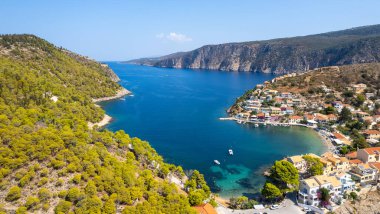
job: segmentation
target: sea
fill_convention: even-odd
[[[322,154],[326,149],[316,132],[310,129],[302,127],[257,127],[247,124],[239,124],[233,121],[222,121],[218,119],[228,116],[226,112],[236,99],[246,91],[267,80],[273,79],[276,75],[263,73],[181,69],[161,68],[128,64],[117,62],[106,62],[121,79],[120,84],[133,94],[120,99],[100,103],[106,113],[114,119],[106,128],[113,131],[122,129],[132,137],[137,137],[147,141],[167,162],[182,166],[187,173],[195,169],[203,173],[208,184],[213,192],[225,198],[241,196],[253,197],[259,192],[265,181],[263,172],[276,161],[292,155],[311,153]],[[234,151],[232,156],[227,153],[230,148]],[[214,160],[218,160],[221,165],[215,165]]]

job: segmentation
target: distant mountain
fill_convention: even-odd
[[[192,51],[177,53],[157,58],[141,59],[126,62],[131,63],[160,67],[202,69],[206,69],[230,71],[245,71],[275,73],[288,73],[308,70],[313,68],[326,66],[376,62],[380,62],[380,25],[372,25],[314,35],[275,39],[262,41],[257,41],[237,43],[231,43],[215,45],[207,45]]]

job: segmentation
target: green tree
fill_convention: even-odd
[[[339,115],[339,120],[340,122],[344,122],[351,121],[352,119],[352,115],[350,110],[346,107],[344,107],[341,111]]]
[[[283,192],[285,192],[293,190],[293,189],[297,189],[299,184],[299,177],[298,170],[289,162],[285,160],[280,160],[282,161],[275,161],[274,165],[271,168],[270,173],[271,173],[270,177],[280,189]]]
[[[272,200],[276,199],[282,196],[282,193],[280,189],[278,188],[273,184],[269,182],[266,182],[264,185],[263,189],[261,190],[261,194],[267,199]]]
[[[304,155],[303,158],[306,161],[307,165],[307,171],[310,176],[321,175],[323,174],[323,164],[320,160],[319,158],[313,157],[309,155]]]
[[[205,192],[201,189],[198,189],[190,191],[188,196],[190,205],[194,206],[202,204],[203,202],[206,198],[205,196]]]

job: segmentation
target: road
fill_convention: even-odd
[[[289,199],[285,199],[280,205],[280,208],[276,210],[265,209],[257,210],[253,209],[243,210],[234,210],[220,206],[219,205],[216,209],[218,214],[250,214],[259,213],[278,214],[300,214],[304,213],[301,209],[301,208],[296,205],[293,201]]]

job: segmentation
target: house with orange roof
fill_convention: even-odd
[[[217,213],[213,206],[208,203],[205,203],[205,204],[197,206],[192,207],[196,209],[197,213],[202,214],[217,214]]]
[[[293,115],[289,117],[289,123],[300,123],[302,121],[302,117],[297,115]]]
[[[327,115],[328,121],[337,121],[338,118],[337,117],[335,114],[329,114]]]
[[[372,162],[380,162],[380,147],[370,147],[372,148],[359,149],[357,152],[357,158],[365,163]]]
[[[357,159],[357,152],[355,151],[348,153],[345,155],[346,158],[350,160]]]
[[[379,140],[380,138],[380,131],[376,130],[367,130],[363,131],[364,136],[365,134],[366,139],[372,139]]]
[[[376,177],[378,184],[380,181],[380,162],[370,162],[369,165],[374,169],[376,169],[378,174],[377,175],[377,179]]]

